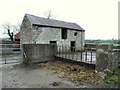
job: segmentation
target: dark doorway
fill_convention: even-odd
[[[55,41],[50,41],[50,43],[54,43],[53,44],[57,42]]]
[[[76,42],[75,41],[71,41],[71,52],[74,52],[75,50],[75,44]]]
[[[55,45],[57,44],[56,41],[50,41],[50,44]]]
[[[55,55],[57,51],[57,41],[50,41],[50,44],[53,45],[54,51],[55,49]]]

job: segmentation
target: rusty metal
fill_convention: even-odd
[[[85,62],[87,62],[87,50],[85,50]]]
[[[82,51],[80,52],[81,56],[80,54],[81,58],[81,62],[82,60]]]
[[[80,50],[82,51],[77,51],[77,49],[75,49],[79,47],[73,47],[72,46],[73,50],[72,48],[73,51],[71,51],[71,47],[70,47],[64,46],[65,47],[61,46],[63,47],[59,47],[59,52],[58,50],[59,55],[58,56],[62,58],[74,60],[78,61],[79,60],[82,62],[93,64],[95,64],[93,62],[93,58],[96,58],[92,56],[95,54],[93,54],[93,50],[89,50],[85,48],[84,50],[86,51],[84,51]],[[74,50],[75,50],[76,51],[74,51]]]
[[[92,64],[92,50],[91,53],[91,59],[90,63]]]

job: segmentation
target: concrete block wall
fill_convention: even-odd
[[[26,63],[33,62],[43,62],[47,61],[54,60],[55,57],[54,56],[55,52],[53,51],[55,51],[53,45],[45,44],[23,44],[23,62],[28,62]]]

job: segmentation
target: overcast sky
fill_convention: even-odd
[[[4,24],[8,22],[15,25],[18,23],[21,23],[25,14],[26,13],[36,15],[42,17],[46,17],[46,14],[50,9],[53,17],[50,18],[55,19],[56,19],[64,21],[73,22],[79,24],[82,28],[86,30],[85,33],[85,38],[88,39],[107,39],[118,38],[118,1],[120,0],[0,0],[0,25]],[[5,36],[1,34],[3,32],[3,28],[0,28],[0,38]]]

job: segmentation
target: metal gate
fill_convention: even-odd
[[[0,44],[0,64],[4,64],[13,63],[20,63],[21,62],[23,58],[22,57],[22,49],[20,48],[20,44]]]
[[[61,46],[57,47],[56,57],[58,57],[62,58],[76,61],[81,62],[87,63],[90,64],[96,64],[96,51],[93,49],[88,50],[86,47],[83,51],[76,51],[77,48],[80,48],[78,47],[73,47],[73,49],[74,51],[71,50],[71,47],[67,47],[63,46],[60,47]]]

